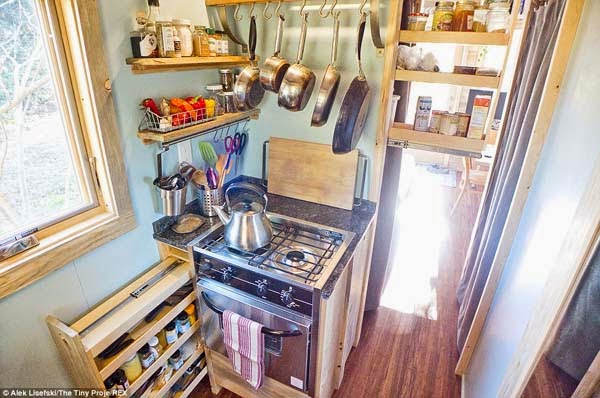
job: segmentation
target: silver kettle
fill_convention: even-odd
[[[224,225],[224,239],[227,246],[236,249],[246,251],[254,251],[266,246],[270,243],[273,232],[271,223],[266,214],[266,210],[268,202],[266,194],[263,190],[249,183],[241,182],[231,184],[227,189],[225,193],[226,204],[219,206],[213,206],[217,214]],[[236,189],[245,190],[250,191],[263,199],[264,204],[246,199],[240,201],[231,206],[230,201],[229,192]],[[226,206],[229,212],[225,211]]]

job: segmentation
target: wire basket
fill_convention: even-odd
[[[161,116],[153,112],[147,107],[144,112],[143,118],[139,125],[139,130],[146,130],[156,132],[165,133],[177,130],[191,126],[208,122],[216,119],[216,116],[208,117],[206,108],[172,114],[168,116]]]

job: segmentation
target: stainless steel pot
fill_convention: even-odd
[[[264,65],[260,70],[260,82],[265,89],[273,92],[278,93],[284,77],[290,65],[288,61],[280,56],[283,27],[283,24],[285,20],[283,16],[279,14],[277,29],[274,54],[265,61]]]
[[[271,223],[266,214],[268,199],[264,191],[252,184],[243,182],[230,184],[225,193],[225,199],[226,203],[222,206],[213,206],[217,214],[224,225],[224,237],[226,245],[232,248],[245,251],[253,251],[266,246],[270,243],[272,237],[273,231]],[[246,199],[240,201],[231,206],[229,192],[235,189],[245,190],[251,192],[263,199],[264,204]],[[229,210],[229,214],[225,210],[225,205]]]

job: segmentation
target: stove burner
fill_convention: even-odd
[[[283,249],[274,253],[272,257],[272,265],[275,270],[284,273],[289,273],[297,275],[305,276],[310,273],[315,271],[319,258],[317,254],[308,248],[299,246],[291,246],[291,247]]]
[[[299,262],[305,259],[305,256],[303,252],[295,250],[292,250],[286,254],[286,259],[287,259],[293,262]]]
[[[270,248],[270,244],[268,245],[251,252],[237,249],[231,247],[227,247],[227,250],[233,254],[244,258],[251,258],[257,256],[262,256],[268,252]]]

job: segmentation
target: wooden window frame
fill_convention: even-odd
[[[67,264],[77,258],[135,228],[136,223],[127,183],[127,176],[120,141],[104,49],[102,45],[104,41],[96,2],[81,0],[39,0],[42,8],[50,9],[49,18],[57,17],[56,24],[61,30],[53,34],[59,34],[65,49],[65,63],[74,93],[77,116],[82,127],[84,142],[98,203],[91,208],[41,230],[37,235],[41,245],[0,262],[0,298],[9,295]]]

